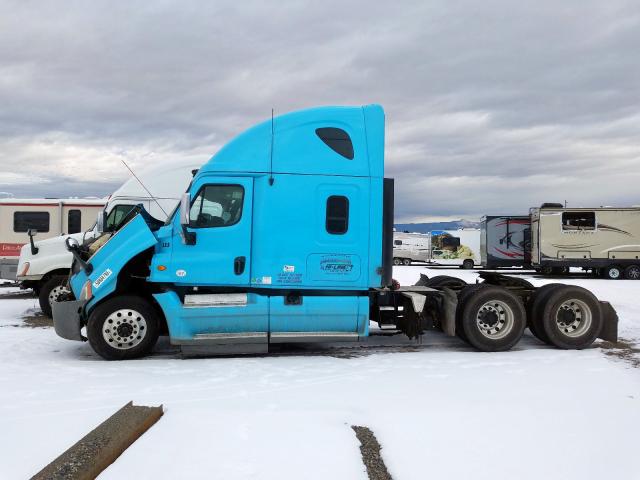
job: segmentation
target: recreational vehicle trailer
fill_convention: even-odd
[[[531,224],[529,216],[506,215],[501,216],[485,216],[481,218],[480,254],[482,267],[490,269],[505,267],[525,267],[530,265],[530,246]]]
[[[106,200],[102,199],[21,199],[9,198],[0,200],[0,279],[15,280],[21,247],[31,241],[28,234],[29,230],[37,240],[42,240],[65,234],[81,232],[92,226],[95,222],[97,213],[104,207]]]
[[[361,107],[324,107],[298,111],[270,119],[242,133],[217,152],[196,174],[169,220],[162,226],[149,224],[141,213],[133,217],[92,254],[71,239],[66,242],[75,259],[70,282],[73,294],[53,302],[53,317],[56,334],[70,340],[87,341],[105,359],[129,359],[149,354],[161,333],[186,353],[215,354],[265,353],[281,343],[355,341],[368,336],[370,319],[384,325],[392,325],[412,338],[431,328],[459,337],[482,351],[508,350],[519,341],[528,322],[548,335],[547,342],[562,348],[585,348],[597,338],[617,339],[617,317],[614,308],[580,287],[557,284],[544,292],[522,279],[485,273],[481,285],[469,285],[454,277],[425,279],[410,287],[400,287],[392,280],[393,254],[393,179],[384,178],[384,112],[378,104]]]
[[[116,231],[135,206],[141,206],[154,218],[161,222],[166,221],[167,217],[176,207],[182,193],[199,166],[189,162],[175,162],[170,164],[158,165],[138,173],[136,178],[130,178],[110,196],[107,204],[101,214],[104,218],[105,231]],[[81,243],[93,241],[98,235],[97,226],[93,215],[94,227],[89,231],[37,241],[32,249],[30,243],[22,247],[19,258],[17,279],[23,288],[32,288],[38,296],[43,314],[51,316],[51,302],[61,294],[69,292],[65,286],[72,264],[73,256],[66,248],[66,239],[70,236]]]
[[[462,268],[469,269],[480,263],[480,229],[460,229],[458,230],[448,230],[432,231],[427,234],[411,233],[394,233],[394,243],[393,256],[395,265],[409,265],[413,262],[423,262],[434,265],[447,265],[458,266]]]
[[[532,239],[531,258],[533,267],[541,271],[551,271],[559,273],[571,267],[579,267],[611,279],[640,279],[640,208],[615,208],[611,207],[589,208],[565,208],[560,204],[544,204],[540,207],[530,209]]]

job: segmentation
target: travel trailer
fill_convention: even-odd
[[[181,195],[198,167],[191,162],[175,162],[170,164],[158,165],[138,173],[137,178],[132,177],[110,196],[106,207],[100,211],[103,217],[104,231],[115,232],[136,206],[140,206],[154,218],[160,222],[164,222],[177,205]],[[43,314],[51,316],[50,304],[60,295],[69,291],[65,286],[71,267],[73,257],[67,249],[65,243],[68,236],[60,236],[35,243],[33,248],[28,244],[21,249],[19,258],[17,279],[23,288],[32,288],[38,296]],[[79,242],[92,241],[98,236],[96,221],[96,212],[92,216],[93,228],[89,231],[69,235]]]
[[[21,248],[32,240],[42,240],[70,233],[82,232],[91,227],[96,221],[97,212],[101,211],[106,203],[106,199],[81,199],[77,198],[63,199],[21,199],[9,198],[0,200],[0,278],[8,280],[15,280]]]
[[[530,246],[531,224],[529,216],[506,216],[484,216],[481,220],[480,252],[482,267],[490,269],[505,267],[525,267],[530,265]]]
[[[434,265],[451,265],[469,269],[480,263],[480,229],[460,229],[445,231],[432,231],[427,234],[394,232],[394,265],[409,265],[413,262],[422,262]]]
[[[267,353],[271,345],[300,342],[358,341],[369,335],[370,320],[394,327],[413,338],[433,328],[458,336],[480,351],[508,350],[519,342],[529,319],[548,335],[547,342],[561,348],[585,348],[597,338],[617,339],[617,315],[612,307],[581,287],[554,284],[544,295],[535,295],[540,290],[524,280],[485,272],[482,284],[467,286],[464,281],[451,277],[404,288],[392,280],[393,254],[393,179],[384,178],[384,112],[378,104],[360,107],[326,107],[297,111],[268,120],[238,135],[201,168],[187,187],[178,207],[164,225],[150,224],[141,212],[133,217],[95,252],[87,252],[77,241],[66,239],[75,261],[70,283],[73,293],[52,303],[55,333],[68,340],[87,341],[103,359],[131,359],[149,354],[162,333],[187,354],[216,354]]]
[[[531,263],[535,269],[546,272],[560,273],[571,267],[580,267],[610,279],[640,279],[640,208],[615,208],[611,207],[589,208],[564,208],[562,204],[544,204],[539,208],[530,209],[532,238],[531,247]]]

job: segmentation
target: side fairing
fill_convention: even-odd
[[[156,238],[140,215],[137,215],[119,231],[90,258],[89,262],[93,267],[93,271],[88,276],[83,269],[71,277],[71,285],[74,295],[79,298],[81,290],[87,279],[91,280],[93,296],[86,306],[90,307],[114,291],[116,287],[118,275],[123,267],[134,257],[157,243]]]

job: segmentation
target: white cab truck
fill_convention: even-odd
[[[66,234],[71,234],[84,231],[95,222],[96,214],[103,209],[107,199],[85,198],[57,198],[25,199],[9,198],[0,200],[0,278],[7,280],[16,280],[18,260],[22,247],[34,237],[38,240],[42,240]],[[30,240],[29,231],[32,235]]]
[[[466,228],[465,229],[432,231],[427,234],[400,232],[394,232],[394,243],[393,256],[395,265],[409,265],[413,262],[421,262],[436,265],[449,265],[469,269],[480,264],[480,229]]]
[[[178,204],[181,195],[199,166],[191,162],[154,167],[140,172],[136,178],[132,177],[110,196],[103,210],[104,202],[98,212],[105,217],[105,231],[115,231],[120,224],[135,207],[140,205],[155,219],[164,222]],[[95,226],[98,213],[94,212],[91,217],[91,222],[82,232],[69,235],[63,235],[26,245],[21,248],[17,270],[17,279],[23,288],[32,288],[39,298],[39,303],[44,314],[51,317],[51,304],[60,294],[69,292],[65,285],[74,256],[66,249],[66,240],[70,237],[82,243],[96,238],[99,234]]]

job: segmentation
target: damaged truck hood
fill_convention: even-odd
[[[88,303],[95,303],[115,291],[118,275],[124,266],[133,258],[140,253],[152,247],[157,243],[157,239],[141,215],[137,215],[113,235],[87,262],[94,268],[89,275],[83,269],[72,276],[70,282],[74,295],[79,298],[83,285],[91,279],[93,296]]]

